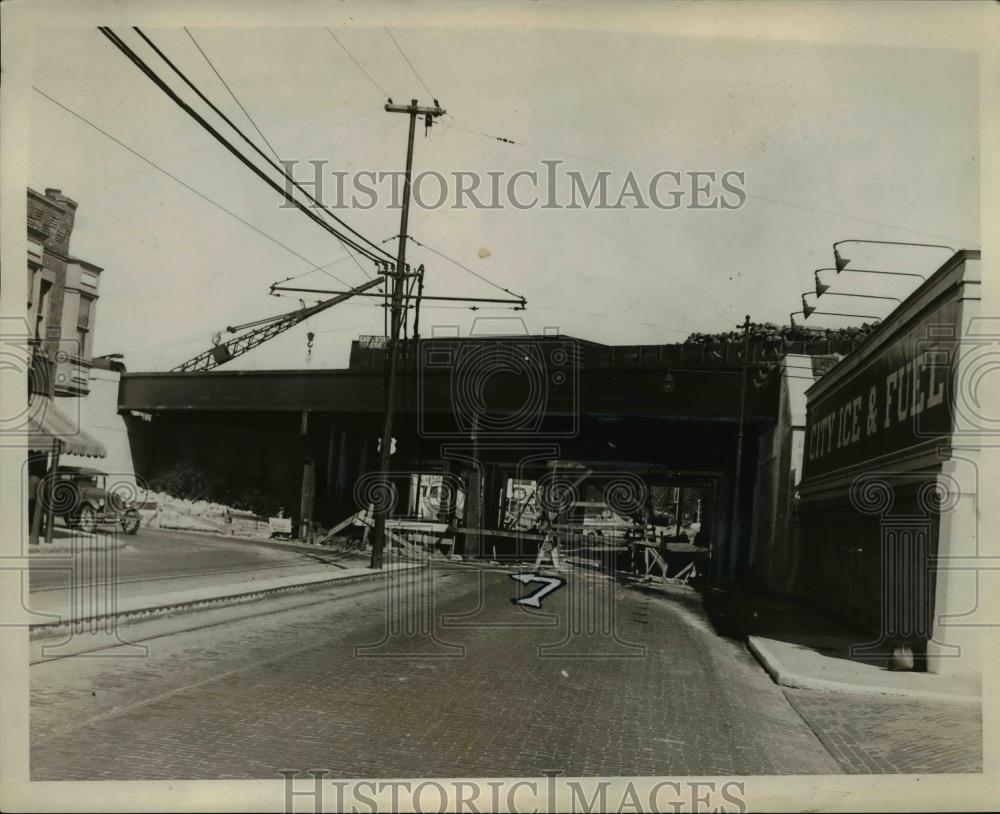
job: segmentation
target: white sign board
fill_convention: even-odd
[[[438,474],[411,474],[410,497],[410,513],[421,519],[436,519],[442,510],[447,509],[446,502],[449,498],[454,500],[456,517],[462,517],[464,513],[464,492],[460,490],[454,495],[448,495],[449,486],[445,485],[442,475]]]
[[[283,518],[275,517],[270,517],[268,520],[269,531],[271,535],[278,534],[282,534],[291,535],[292,531],[292,520],[288,517]]]

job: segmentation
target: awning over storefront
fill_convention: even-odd
[[[61,441],[60,451],[64,453],[101,458],[106,457],[107,451],[101,443],[80,428],[76,422],[57,407],[50,397],[36,395],[31,402],[29,416],[29,451],[51,451],[53,440]]]

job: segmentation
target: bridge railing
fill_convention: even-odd
[[[743,342],[701,342],[658,345],[603,346],[587,343],[579,343],[581,368],[675,368],[694,367],[728,369],[739,367],[743,361]],[[816,356],[849,353],[860,341],[850,340],[755,340],[750,343],[751,362],[776,362],[788,354],[796,354]],[[376,348],[360,348],[355,345],[352,349],[350,365],[351,369],[382,369],[385,357],[384,349]],[[412,341],[400,348],[399,365],[402,371],[411,370],[417,363],[418,355]],[[566,337],[567,345],[575,340]],[[453,340],[458,343],[464,340]]]

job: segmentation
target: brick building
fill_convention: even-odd
[[[37,364],[36,370],[43,375],[34,377],[33,389],[51,397],[86,396],[89,391],[89,372],[92,366],[93,337],[101,267],[71,255],[70,244],[78,204],[56,189],[48,188],[43,195],[29,188],[27,193],[28,283],[27,317],[33,334],[29,339]]]
[[[45,483],[61,465],[83,465],[108,455],[107,443],[102,436],[110,432],[89,432],[91,426],[103,427],[109,423],[102,406],[117,396],[118,372],[109,370],[108,360],[93,360],[93,336],[102,267],[71,255],[70,246],[78,204],[57,189],[47,188],[43,194],[27,189],[27,343],[30,353],[28,429],[27,489],[30,524],[29,541],[37,542],[43,530],[47,541],[53,540],[53,510],[44,511],[46,501],[38,500]],[[131,472],[131,456],[121,456]]]

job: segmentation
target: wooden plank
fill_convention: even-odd
[[[385,531],[387,538],[406,547],[416,547],[414,543],[394,533],[387,527]],[[359,518],[361,522],[365,527],[364,539],[367,540],[367,536],[370,530],[374,528],[374,519],[368,516],[367,512]]]
[[[363,510],[351,515],[331,528],[323,538],[319,542],[321,545],[330,540],[345,528],[352,524],[359,516],[363,514]]]

